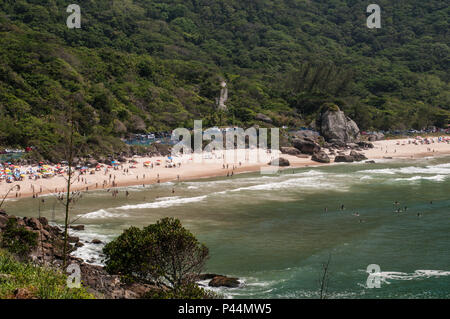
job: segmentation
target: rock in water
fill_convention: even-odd
[[[239,283],[238,278],[232,278],[224,276],[216,276],[210,281],[208,285],[212,287],[222,287],[235,288],[239,286]]]
[[[274,166],[278,166],[283,167],[290,166],[290,161],[284,158],[280,157],[280,158],[274,160],[267,164]]]
[[[83,225],[71,225],[70,228],[77,231],[81,231],[85,229],[85,226]]]
[[[360,138],[360,131],[356,123],[348,117],[336,106],[335,108],[330,108],[321,114],[319,119],[320,125],[320,130],[321,134],[327,142],[334,143],[354,143],[359,142]]]
[[[322,151],[319,152],[315,153],[314,153],[311,159],[312,160],[321,163],[330,163],[330,159],[326,153]]]

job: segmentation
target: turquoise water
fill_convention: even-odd
[[[240,277],[242,284],[239,288],[218,290],[227,298],[317,298],[322,266],[330,257],[328,298],[450,298],[450,221],[450,157],[415,160],[386,160],[373,164],[344,164],[288,170],[279,175],[265,176],[256,173],[239,175],[232,178],[221,178],[129,188],[131,195],[127,201],[123,190],[117,200],[105,191],[86,193],[76,205],[71,217],[86,225],[86,231],[76,233],[84,242],[96,238],[109,241],[130,225],[143,226],[165,216],[176,217],[211,249],[206,271]],[[50,195],[39,205],[36,199],[23,199],[7,202],[7,211],[20,216],[41,214],[58,223],[62,223],[63,209]],[[381,288],[368,288],[366,282],[368,275],[366,269],[369,264],[379,264]],[[102,263],[98,245],[86,244],[77,254],[94,263]],[[174,186],[175,194],[170,193]]]

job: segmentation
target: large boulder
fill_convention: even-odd
[[[336,156],[334,161],[337,162],[354,162],[354,158],[352,156],[348,155],[338,155]]]
[[[284,158],[280,157],[280,158],[275,159],[269,163],[269,165],[276,166],[284,167],[289,166],[290,166],[290,161]]]
[[[319,152],[315,153],[314,153],[311,159],[312,160],[321,163],[330,163],[330,159],[326,153],[322,151]]]
[[[298,149],[301,153],[305,154],[309,154],[311,155],[315,153],[320,151],[321,149],[320,145],[318,144],[313,140],[309,138],[297,138],[293,140],[293,146]]]
[[[350,156],[352,156],[354,160],[355,161],[359,161],[366,160],[367,158],[364,154],[356,152],[357,151],[352,150],[350,153]]]
[[[280,149],[282,154],[295,155],[293,156],[301,154],[300,150],[294,147],[281,147]]]
[[[360,138],[360,131],[356,123],[352,120],[336,107],[337,108],[330,108],[321,114],[319,119],[320,125],[320,131],[325,140],[331,143],[337,143],[335,142],[346,143],[352,143],[359,142]]]

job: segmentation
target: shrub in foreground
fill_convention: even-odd
[[[134,227],[127,229],[116,239],[106,245],[104,249],[106,269],[110,274],[119,274],[125,279],[143,282],[151,282],[163,287],[168,287],[174,295],[188,293],[197,294],[190,285],[194,284],[203,269],[209,254],[208,248],[197,240],[190,231],[184,228],[179,220],[172,218],[164,218],[156,223],[141,229]]]

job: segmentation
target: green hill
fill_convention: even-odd
[[[382,29],[368,29],[366,25],[366,1],[350,0],[265,0],[247,1],[225,0],[111,0],[81,1],[82,29],[68,29],[66,25],[68,1],[56,0],[0,0],[0,146],[36,146],[44,156],[61,141],[58,127],[62,125],[61,117],[70,105],[75,106],[80,137],[90,146],[85,150],[107,152],[121,148],[121,142],[116,138],[131,132],[160,131],[181,127],[192,127],[194,119],[204,119],[204,126],[233,124],[245,126],[262,123],[254,119],[257,112],[270,116],[275,126],[296,126],[309,124],[323,103],[334,102],[353,118],[362,129],[394,129],[421,128],[429,125],[446,126],[450,117],[449,69],[450,65],[449,6],[445,0],[376,1],[381,7]],[[228,111],[216,111],[215,104],[221,79],[227,81],[229,90]]]

